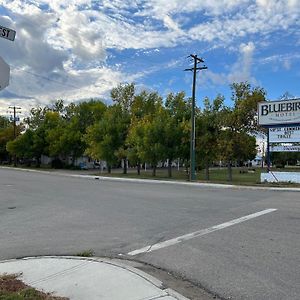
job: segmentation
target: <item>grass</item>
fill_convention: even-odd
[[[153,178],[151,169],[146,170],[141,170],[141,174],[138,176],[136,171],[132,169],[128,169],[128,174],[122,174],[122,169],[114,169],[111,174],[105,173],[101,173],[101,175],[112,177],[119,177],[134,178],[149,179],[153,179],[162,180],[160,179],[169,180],[177,180],[188,181],[188,175],[184,169],[176,170],[178,169],[172,169],[172,176],[173,177],[169,178],[167,169],[163,168],[161,169],[157,169],[156,176]],[[240,168],[233,168],[233,183],[257,183],[260,179],[260,175],[261,171],[257,170],[253,173],[246,173],[240,174]],[[215,168],[210,170],[210,182],[228,183],[227,178],[227,168]],[[197,180],[205,182],[205,170],[200,170],[197,174]],[[95,175],[100,175],[100,174],[95,172]]]
[[[233,179],[231,183],[227,179],[227,167],[218,168],[220,167],[210,168],[210,180],[208,181],[205,180],[205,170],[200,170],[197,174],[197,181],[200,182],[219,183],[223,184],[246,185],[271,186],[293,186],[297,187],[300,186],[299,184],[289,183],[260,183],[260,175],[262,172],[266,172],[266,168],[262,169],[261,167],[251,168],[250,169],[233,167],[232,170]],[[154,178],[152,175],[152,169],[141,169],[140,175],[137,175],[137,172],[135,168],[128,168],[128,174],[123,174],[122,171],[124,170],[120,169],[113,169],[111,174],[109,174],[105,171],[101,172],[97,169],[76,171],[89,175],[88,174],[99,176],[115,177],[134,178],[146,179],[159,180],[173,180],[188,181],[188,176],[184,168],[180,168],[180,171],[176,168],[172,168],[172,176],[170,179],[168,176],[168,172],[167,168],[157,168],[156,175]],[[272,172],[279,171],[284,171],[291,172],[293,171],[300,172],[300,167],[288,166],[283,169],[272,168]],[[53,172],[58,171],[53,169],[52,168]],[[39,170],[43,170],[42,166]],[[47,168],[48,171],[52,169]]]
[[[246,185],[273,186],[299,186],[299,184],[281,183],[260,183],[260,176],[262,172],[267,172],[267,170],[260,167],[254,168],[240,168],[236,167],[232,168],[232,182],[227,181],[228,173],[226,166],[223,168],[211,168],[209,174],[210,172],[210,180],[208,181],[205,180],[205,170],[198,171],[197,176],[197,181],[200,182],[221,183],[223,184]],[[174,168],[172,170],[172,178],[168,178],[168,172],[166,168],[161,168],[157,169],[157,173],[155,177],[152,176],[152,169],[141,170],[141,174],[138,176],[136,170],[132,168],[128,169],[128,174],[123,174],[121,169],[113,169],[111,174],[103,172],[94,172],[93,175],[113,177],[136,178],[144,179],[169,180],[175,180],[188,181],[188,176],[184,169],[178,170]],[[300,168],[294,167],[295,168],[276,169],[272,169],[273,172],[278,171],[295,171],[300,172]]]
[[[76,256],[85,257],[90,257],[94,256],[94,251],[91,249],[87,250],[85,250],[76,254]]]
[[[56,300],[68,300],[68,298],[55,297],[48,293],[44,293],[37,290],[24,284],[21,280],[17,279],[20,274],[15,274],[9,275],[5,274],[0,276],[0,300]]]

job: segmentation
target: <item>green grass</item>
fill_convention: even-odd
[[[261,172],[266,172],[266,169],[262,169],[261,167],[251,168],[242,168],[232,167],[232,175],[233,179],[231,183],[227,180],[228,176],[226,167],[219,168],[210,168],[210,177],[209,181],[205,181],[205,170],[201,170],[197,172],[197,182],[221,183],[223,184],[246,185],[271,186],[293,186],[297,187],[300,186],[299,184],[281,183],[260,183],[260,176]],[[89,174],[97,176],[119,177],[130,178],[150,179],[155,180],[171,180],[188,181],[188,176],[184,168],[180,168],[180,171],[176,168],[172,168],[172,176],[170,179],[168,176],[168,172],[167,168],[158,168],[155,177],[152,176],[152,169],[141,169],[141,174],[137,175],[136,168],[128,168],[128,174],[123,174],[123,170],[119,168],[120,169],[113,169],[111,174],[109,174],[105,171],[101,172],[95,169],[93,170],[76,171],[79,172],[83,172],[88,175]],[[272,168],[272,172],[283,171],[291,172],[293,171],[300,172],[300,167],[294,167],[289,166],[284,168],[278,169]],[[53,172],[58,171],[56,170],[47,168],[47,170],[53,170]],[[43,170],[43,168],[39,168],[38,170]],[[243,170],[244,172],[239,172]]]
[[[16,292],[0,291],[0,300],[25,300],[23,299],[30,300],[42,300],[46,298],[42,297],[41,297],[37,291],[31,288],[27,288],[29,289],[25,289],[19,292]]]
[[[211,168],[209,173],[210,177],[209,181],[205,181],[205,170],[201,170],[197,172],[197,181],[200,182],[221,183],[223,184],[246,185],[273,186],[299,186],[299,184],[279,183],[260,183],[260,176],[262,172],[268,171],[259,167],[255,168],[238,168],[236,167],[232,168],[232,182],[228,182],[228,171],[226,167],[222,168]],[[144,179],[169,180],[173,180],[188,181],[188,176],[184,169],[178,170],[174,168],[172,170],[172,178],[168,178],[168,173],[167,168],[157,169],[157,173],[155,177],[152,176],[152,169],[141,170],[141,174],[138,176],[136,170],[131,168],[128,170],[128,174],[123,174],[121,169],[113,169],[111,174],[104,172],[94,172],[94,175],[99,175],[111,177],[137,178]],[[273,172],[278,171],[295,171],[300,172],[300,168],[294,167],[293,168],[277,169],[272,169]]]
[[[85,250],[76,254],[76,256],[85,257],[90,257],[94,256],[94,251],[91,249],[87,250]]]

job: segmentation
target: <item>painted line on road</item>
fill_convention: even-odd
[[[184,235],[168,240],[144,247],[127,253],[128,255],[132,256],[144,253],[148,253],[157,250],[177,244],[188,240],[208,234],[212,232],[220,230],[246,221],[275,211],[278,209],[271,208],[248,215],[244,216],[240,218],[236,219],[217,225],[204,229]]]

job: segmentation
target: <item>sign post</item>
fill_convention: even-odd
[[[271,128],[269,129],[270,139],[270,143],[296,143],[300,142],[300,126],[288,126],[286,127],[281,127]]]
[[[7,87],[9,85],[10,69],[9,65],[5,62],[1,56],[0,57],[0,91]],[[15,40],[16,32],[15,30],[0,25],[0,37],[8,40],[13,41]]]
[[[7,87],[9,85],[10,69],[9,65],[3,60],[1,56],[0,57],[0,91]]]
[[[280,101],[276,101],[262,102],[258,103],[258,121],[259,125],[267,127],[274,127],[279,126],[277,127],[290,126],[300,124],[300,97],[299,99],[295,99]]]
[[[261,174],[261,181],[267,181],[273,178],[270,177],[271,174],[278,182],[277,178],[270,169],[270,152],[300,152],[300,98],[296,99],[293,99],[277,101],[267,101],[258,103],[258,124],[268,129],[267,132],[267,174]],[[292,178],[293,174],[287,175],[288,179]]]

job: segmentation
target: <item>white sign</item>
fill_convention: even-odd
[[[276,101],[262,102],[258,103],[258,125],[279,125],[298,124],[298,122],[300,126],[300,98],[296,99],[280,101]]]
[[[10,68],[8,64],[0,57],[0,91],[8,86],[9,84]]]
[[[270,145],[270,152],[300,152],[300,145]]]
[[[16,33],[17,32],[13,30],[0,25],[0,37],[3,38],[13,41],[14,41]]]
[[[300,126],[291,126],[287,127],[283,127],[271,128],[269,130],[269,142],[272,143],[290,143],[299,142],[300,144]]]

